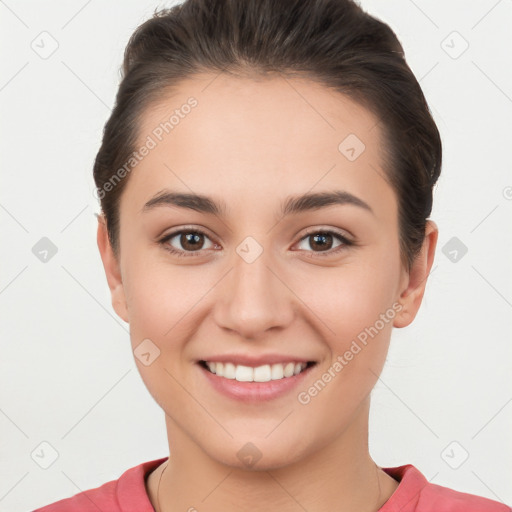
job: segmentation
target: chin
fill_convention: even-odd
[[[280,440],[276,439],[272,441],[264,438],[255,438],[251,441],[249,436],[241,436],[240,440],[231,440],[221,446],[215,446],[210,449],[203,447],[204,451],[213,459],[220,463],[233,468],[250,471],[262,471],[273,470],[288,466],[297,462],[306,456],[306,453],[297,449],[302,440],[298,439],[296,443],[291,437],[287,437],[288,442],[284,443]]]

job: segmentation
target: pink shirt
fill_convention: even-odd
[[[382,469],[400,483],[395,491],[385,504],[380,508],[378,512],[512,512],[511,508],[499,502],[474,495],[460,492],[428,482],[421,472],[412,465],[408,464],[401,466]],[[154,512],[145,487],[145,479],[149,473],[169,457],[146,462],[125,471],[119,479],[110,481],[100,486],[50,504],[38,509],[32,512]]]

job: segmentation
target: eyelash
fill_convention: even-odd
[[[326,251],[314,252],[316,251],[305,251],[313,254],[308,255],[308,257],[323,257],[335,255],[348,247],[356,245],[355,243],[336,231],[330,230],[315,229],[306,233],[299,241],[300,242],[310,236],[315,234],[332,235],[340,240],[342,244],[334,249]],[[195,228],[193,229],[182,229],[169,234],[162,238],[159,242],[165,250],[179,257],[193,257],[202,255],[202,250],[196,251],[184,251],[176,249],[169,245],[167,242],[176,236],[182,234],[198,234],[209,238],[209,236],[202,230]]]

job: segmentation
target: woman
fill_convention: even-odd
[[[98,219],[98,244],[116,313],[128,323],[136,364],[150,393],[165,412],[170,456],[131,467],[117,480],[39,509],[43,512],[74,511],[278,510],[283,511],[510,511],[501,503],[432,484],[412,465],[380,468],[368,454],[369,397],[384,365],[393,327],[409,326],[418,312],[434,257],[439,232],[431,219],[432,189],[440,173],[442,152],[439,134],[417,80],[404,60],[402,47],[391,29],[349,0],[257,0],[186,0],[183,4],[158,12],[136,30],[126,49],[122,80],[93,170],[102,212]]]

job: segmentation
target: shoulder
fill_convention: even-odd
[[[449,488],[434,484],[429,484],[421,494],[418,511],[426,511],[435,510],[438,512],[511,512],[511,508],[500,502],[476,495],[460,492]]]
[[[98,487],[81,492],[72,496],[44,506],[35,510],[34,512],[96,512],[99,510],[108,510],[112,512],[117,512],[121,510],[116,502],[116,493],[117,479],[106,483]]]
[[[33,512],[95,512],[99,510],[111,512],[121,512],[137,510],[139,512],[153,512],[154,510],[148,497],[145,485],[145,477],[168,457],[145,462],[125,471],[118,479],[109,481],[98,487],[84,491],[34,510]]]
[[[381,468],[398,481],[399,485],[393,494],[378,512],[394,512],[398,510],[402,512],[512,512],[511,508],[503,503],[479,496],[462,492],[429,482],[419,470],[410,464],[391,468]]]

